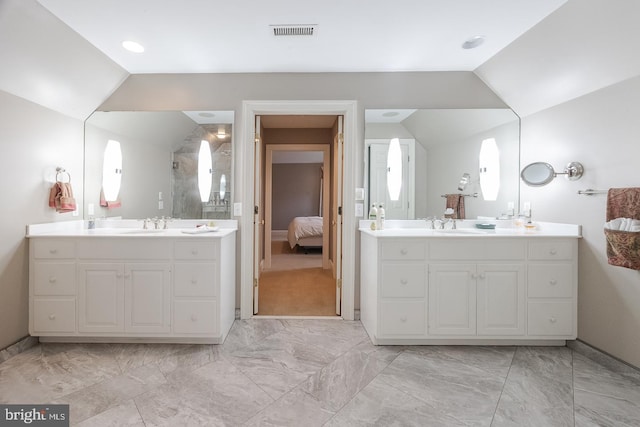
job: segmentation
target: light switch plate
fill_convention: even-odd
[[[233,204],[233,212],[234,216],[241,216],[242,214],[242,203],[238,202]]]
[[[362,203],[356,203],[355,206],[355,216],[360,218],[363,217],[364,213],[364,204]]]
[[[355,191],[355,200],[358,201],[363,201],[365,197],[365,192],[364,188],[356,188]]]
[[[158,208],[159,210],[163,210],[164,209],[164,205],[162,200],[159,200],[158,203]]]

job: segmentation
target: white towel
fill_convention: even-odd
[[[625,231],[640,232],[640,220],[629,218],[617,218],[605,223],[604,228],[614,230]]]

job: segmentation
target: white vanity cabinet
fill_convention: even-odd
[[[176,233],[171,237],[143,236],[139,237],[107,236],[51,237],[30,237],[30,333],[44,341],[118,341],[193,342],[222,343],[235,317],[235,232],[229,231],[220,236],[188,236]]]
[[[576,335],[576,314],[577,287],[573,285],[577,280],[577,265],[574,260],[577,256],[577,241],[553,239],[542,241],[530,242],[529,249],[528,290],[527,296],[528,314],[528,336],[563,336]]]
[[[30,270],[30,305],[31,309],[30,326],[32,335],[43,334],[72,333],[76,331],[76,267],[75,262],[76,252],[75,241],[67,239],[56,239],[35,241],[30,248],[31,255]]]
[[[493,236],[455,237],[397,237],[390,231],[385,233],[361,232],[361,321],[375,344],[397,344],[531,342],[553,344],[576,338],[577,264],[577,239],[518,236],[502,237]]]

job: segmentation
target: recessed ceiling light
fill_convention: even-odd
[[[383,117],[395,117],[399,115],[399,113],[395,111],[390,111],[382,114]]]
[[[215,114],[210,112],[202,112],[198,113],[198,116],[203,117],[210,118],[215,117]]]
[[[485,40],[485,36],[479,35],[467,39],[462,45],[462,49],[472,49],[477,47],[481,45]]]
[[[127,50],[134,53],[142,53],[145,51],[144,47],[140,44],[134,41],[128,40],[126,40],[122,42],[122,46]]]

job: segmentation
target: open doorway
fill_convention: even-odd
[[[256,242],[260,247],[255,253],[259,258],[257,275],[260,289],[253,297],[257,315],[293,316],[335,316],[340,314],[338,285],[340,276],[337,227],[335,227],[339,202],[336,190],[339,178],[335,160],[339,117],[335,115],[261,115],[256,123],[259,128],[256,150],[260,152],[261,166],[259,175],[261,182],[255,184],[260,190],[259,204],[263,213],[258,221],[264,226],[258,228],[259,235]]]

